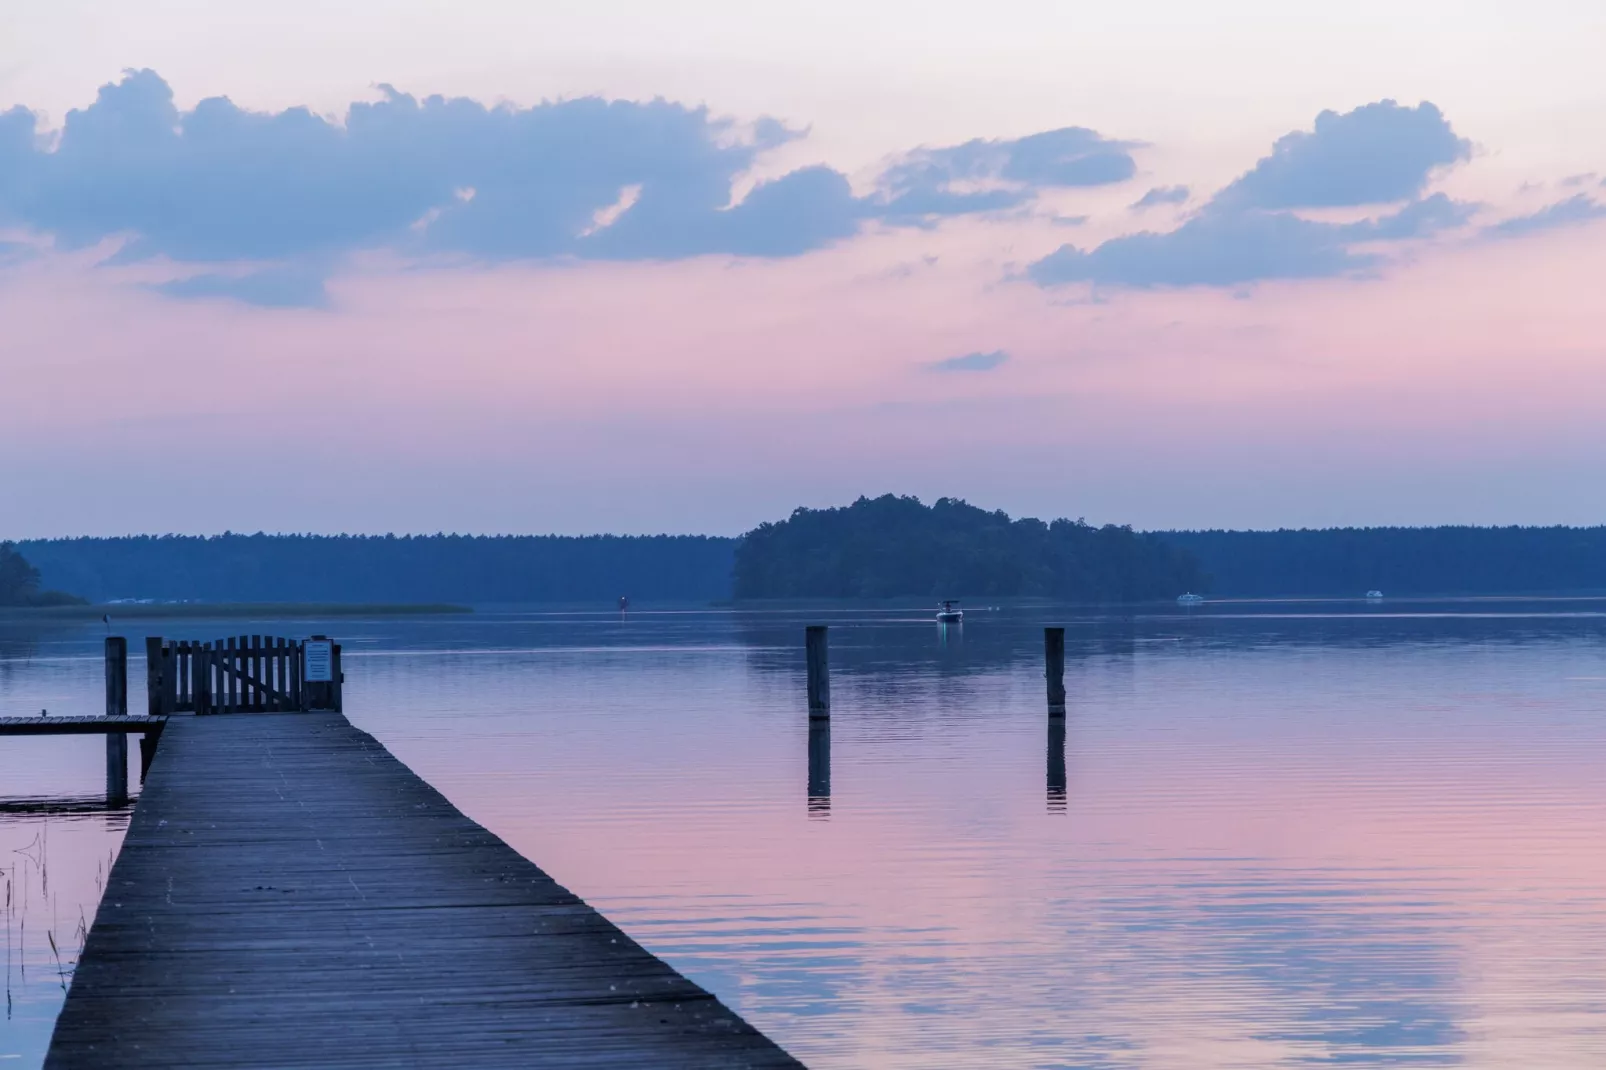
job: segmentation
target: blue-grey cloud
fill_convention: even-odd
[[[37,250],[32,246],[24,243],[0,240],[0,264],[9,264],[31,259],[37,254]]]
[[[1485,237],[1500,238],[1518,237],[1534,233],[1587,222],[1606,216],[1606,206],[1596,201],[1587,194],[1578,194],[1567,199],[1550,205],[1531,214],[1506,220],[1485,228],[1482,232]]]
[[[1456,201],[1441,192],[1409,203],[1397,211],[1374,220],[1349,225],[1341,228],[1347,241],[1376,241],[1405,240],[1424,237],[1466,224],[1476,209],[1476,205]]]
[[[1185,186],[1153,187],[1129,207],[1134,211],[1141,211],[1163,205],[1172,205],[1185,203],[1190,198],[1190,188]]]
[[[267,308],[325,308],[328,304],[328,296],[321,272],[295,267],[266,268],[241,275],[207,273],[154,286],[157,291],[176,298],[223,298]]]
[[[1386,100],[1342,115],[1323,111],[1312,132],[1296,132],[1277,141],[1273,153],[1213,197],[1209,203],[1174,231],[1127,234],[1087,251],[1068,244],[1028,267],[1027,276],[1044,287],[1078,281],[1130,287],[1191,286],[1238,286],[1263,280],[1323,278],[1370,273],[1382,262],[1377,252],[1355,248],[1364,244],[1420,238],[1466,223],[1473,209],[1442,194],[1419,196],[1435,168],[1464,159],[1470,150],[1431,103],[1408,109]],[[1310,220],[1295,213],[1292,208],[1356,206],[1404,199],[1404,207],[1376,219],[1351,224]]]
[[[1170,233],[1144,232],[1111,239],[1088,253],[1067,245],[1029,267],[1028,275],[1042,286],[1084,281],[1139,288],[1204,285],[1235,286],[1263,280],[1321,278],[1368,273],[1381,263],[1377,254],[1351,249],[1365,243],[1422,237],[1466,222],[1473,209],[1440,193],[1373,220],[1344,225],[1308,220],[1290,212],[1204,210]]]
[[[1278,140],[1271,153],[1215,197],[1220,207],[1274,209],[1357,206],[1401,201],[1419,196],[1435,170],[1470,158],[1471,143],[1457,136],[1439,109],[1426,101],[1411,109],[1388,99],[1341,114],[1327,110],[1318,115],[1312,131],[1295,131]]]
[[[1290,213],[1206,213],[1194,217],[1174,232],[1143,232],[1112,239],[1087,252],[1068,245],[1029,266],[1028,275],[1037,283],[1044,286],[1083,281],[1138,288],[1200,285],[1231,286],[1266,279],[1318,278],[1357,272],[1374,265],[1376,257],[1349,252],[1341,227],[1304,220]]]
[[[939,372],[983,372],[995,369],[1006,363],[1009,359],[1008,353],[1002,350],[985,352],[974,352],[960,356],[931,362],[924,366],[929,370]]]
[[[70,248],[124,236],[123,261],[159,255],[190,262],[325,260],[354,250],[380,247],[485,257],[675,258],[714,253],[789,257],[851,236],[868,220],[906,223],[1021,204],[1042,188],[1119,181],[1134,167],[1124,144],[1078,128],[920,151],[894,165],[874,196],[857,198],[842,173],[810,166],[762,183],[733,205],[733,189],[761,153],[801,134],[770,117],[741,128],[706,111],[662,100],[639,102],[579,98],[521,108],[439,97],[419,99],[384,85],[380,101],[352,104],[342,124],[297,107],[274,113],[251,112],[219,96],[181,112],[165,80],[143,69],[101,88],[93,104],[70,112],[52,147],[25,108],[0,113],[0,223],[36,228]],[[224,273],[165,288],[176,295],[233,289],[241,298],[287,284],[281,275],[241,276]]]
[[[887,169],[881,177],[875,203],[878,216],[895,221],[1009,209],[1025,204],[1043,189],[1101,186],[1129,180],[1137,167],[1130,152],[1135,143],[1111,140],[1087,128],[1069,127],[1012,140],[974,140],[952,147],[915,150]]]

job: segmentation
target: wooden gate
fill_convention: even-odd
[[[189,712],[201,715],[228,713],[342,710],[343,694],[339,644],[318,635],[309,640],[256,636],[239,636],[208,642],[146,638],[148,705],[150,716]],[[309,645],[312,653],[312,669],[309,680]]]

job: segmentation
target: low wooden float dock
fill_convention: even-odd
[[[165,722],[165,718],[141,716],[73,716],[45,715],[36,717],[0,716],[0,736],[20,736],[74,734],[88,734],[159,733]]]
[[[46,1067],[519,1067],[654,1068],[797,1067],[802,1065],[705,991],[683,977],[452,804],[338,712],[173,716],[166,724],[65,1001],[46,1061]]]

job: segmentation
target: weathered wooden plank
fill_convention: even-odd
[[[681,976],[454,806],[338,713],[175,718],[166,728],[66,1000],[46,1063],[47,1067],[228,1067],[498,1066],[675,1068],[794,1067],[801,1065],[702,989]]]
[[[132,715],[114,718],[99,716],[0,717],[0,736],[80,734],[103,734],[109,732],[140,732],[158,730],[166,723],[166,718]]]

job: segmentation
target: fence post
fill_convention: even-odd
[[[830,698],[828,652],[828,627],[823,625],[811,625],[806,628],[807,689],[809,713],[810,718],[828,718],[830,714]]]
[[[170,714],[176,712],[178,705],[179,683],[178,677],[179,659],[176,642],[164,641],[160,653],[163,713]]]
[[[1047,683],[1047,701],[1049,716],[1062,717],[1066,712],[1066,695],[1064,683],[1065,645],[1065,629],[1061,627],[1050,627],[1044,629],[1045,645],[1045,672]]]
[[[106,717],[126,717],[128,713],[127,694],[128,681],[127,666],[127,638],[122,636],[108,636],[105,640],[105,659]]]
[[[289,646],[290,682],[290,711],[305,712],[309,709],[306,697],[306,686],[303,681],[303,644],[299,641],[291,638]]]
[[[147,711],[149,716],[161,716],[164,712],[162,701],[163,692],[162,675],[162,655],[163,639],[157,635],[145,638],[147,679]]]
[[[194,711],[197,716],[212,714],[212,697],[213,693],[211,648],[209,643],[197,643],[194,650]]]

